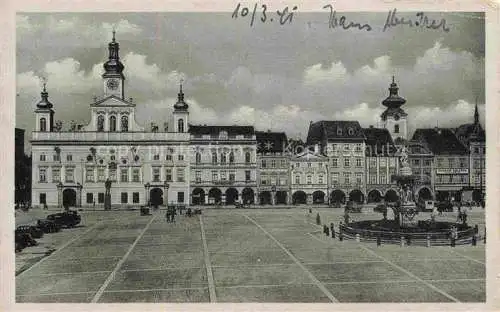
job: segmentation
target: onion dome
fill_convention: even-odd
[[[406,100],[398,95],[398,87],[394,80],[394,75],[392,78],[392,82],[389,89],[390,93],[388,97],[382,102],[383,105],[389,108],[398,108],[406,103]]]

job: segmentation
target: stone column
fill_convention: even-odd
[[[254,204],[257,204],[255,205],[259,204],[258,198],[258,196],[259,198],[258,193],[254,193]]]
[[[81,207],[81,203],[82,191],[82,187],[77,187],[76,196],[76,205],[77,207]]]

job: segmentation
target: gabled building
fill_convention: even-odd
[[[398,200],[397,187],[390,177],[399,173],[399,152],[393,142],[390,132],[384,128],[376,128],[372,127],[364,128],[363,131],[366,138],[366,177],[367,203],[379,202],[383,200],[392,202]]]
[[[455,134],[462,144],[468,148],[469,152],[469,161],[470,173],[469,177],[470,185],[473,190],[472,196],[474,201],[479,202],[483,200],[485,192],[486,182],[486,169],[485,165],[486,155],[486,141],[485,132],[479,121],[479,112],[476,104],[475,108],[474,119],[474,123],[466,124],[460,126],[455,130]]]
[[[352,200],[361,203],[365,202],[366,193],[365,172],[366,159],[365,150],[365,135],[358,121],[319,121],[310,124],[307,139],[307,146],[318,146],[322,154],[326,155],[328,159],[329,201],[332,203],[342,203],[348,200]]]
[[[415,194],[416,200],[431,200],[435,198],[434,190],[434,186],[436,175],[434,168],[435,163],[434,160],[434,155],[428,145],[425,141],[417,141],[411,140],[407,142],[409,164],[413,174],[415,177]]]
[[[291,187],[292,199],[292,204],[323,204],[328,203],[328,196],[329,192],[328,181],[328,158],[321,153],[318,147],[314,151],[307,149],[302,153],[292,156],[290,160]]]
[[[191,196],[191,205],[233,205],[237,202],[252,203],[257,203],[257,154],[255,130],[253,126],[243,126],[189,125],[191,151],[190,156],[191,172],[190,183],[192,191]]]
[[[266,132],[256,131],[257,149],[257,175],[259,199],[259,204],[264,205],[288,204],[291,202],[290,175],[290,157],[291,153],[287,150],[288,144],[287,135],[283,132],[274,132],[268,131]]]
[[[469,185],[469,151],[460,141],[456,136],[453,129],[441,128],[420,128],[415,131],[411,141],[421,142],[434,156],[434,165],[431,165],[432,170],[431,174],[434,178],[434,182],[435,198],[440,201],[445,200],[453,200],[460,201],[462,190]]]

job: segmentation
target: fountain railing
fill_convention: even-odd
[[[425,232],[421,233],[415,232],[396,232],[375,230],[371,230],[358,228],[354,228],[344,224],[340,226],[341,231],[349,235],[354,235],[359,234],[363,238],[374,238],[374,239],[379,237],[383,239],[400,239],[403,235],[403,237],[408,238],[415,240],[419,240],[420,239],[425,240],[429,236],[430,240],[441,239],[450,239],[450,231],[432,232]],[[467,228],[469,229],[457,231],[457,239],[469,238],[473,236],[475,232],[474,228]]]

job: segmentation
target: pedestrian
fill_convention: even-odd
[[[169,209],[167,209],[166,216],[167,223],[171,222],[170,221],[170,213]]]
[[[463,224],[466,225],[467,223],[467,215],[466,211],[464,211],[462,217]]]
[[[477,223],[474,228],[474,233],[477,235],[479,231]]]
[[[330,229],[332,238],[335,238],[335,234],[333,221],[330,225]]]
[[[176,208],[174,207],[172,209],[171,216],[171,220],[174,224],[175,222]]]
[[[325,232],[326,236],[329,236],[330,235],[329,231],[330,233],[328,226],[325,225],[324,228],[325,226]]]

